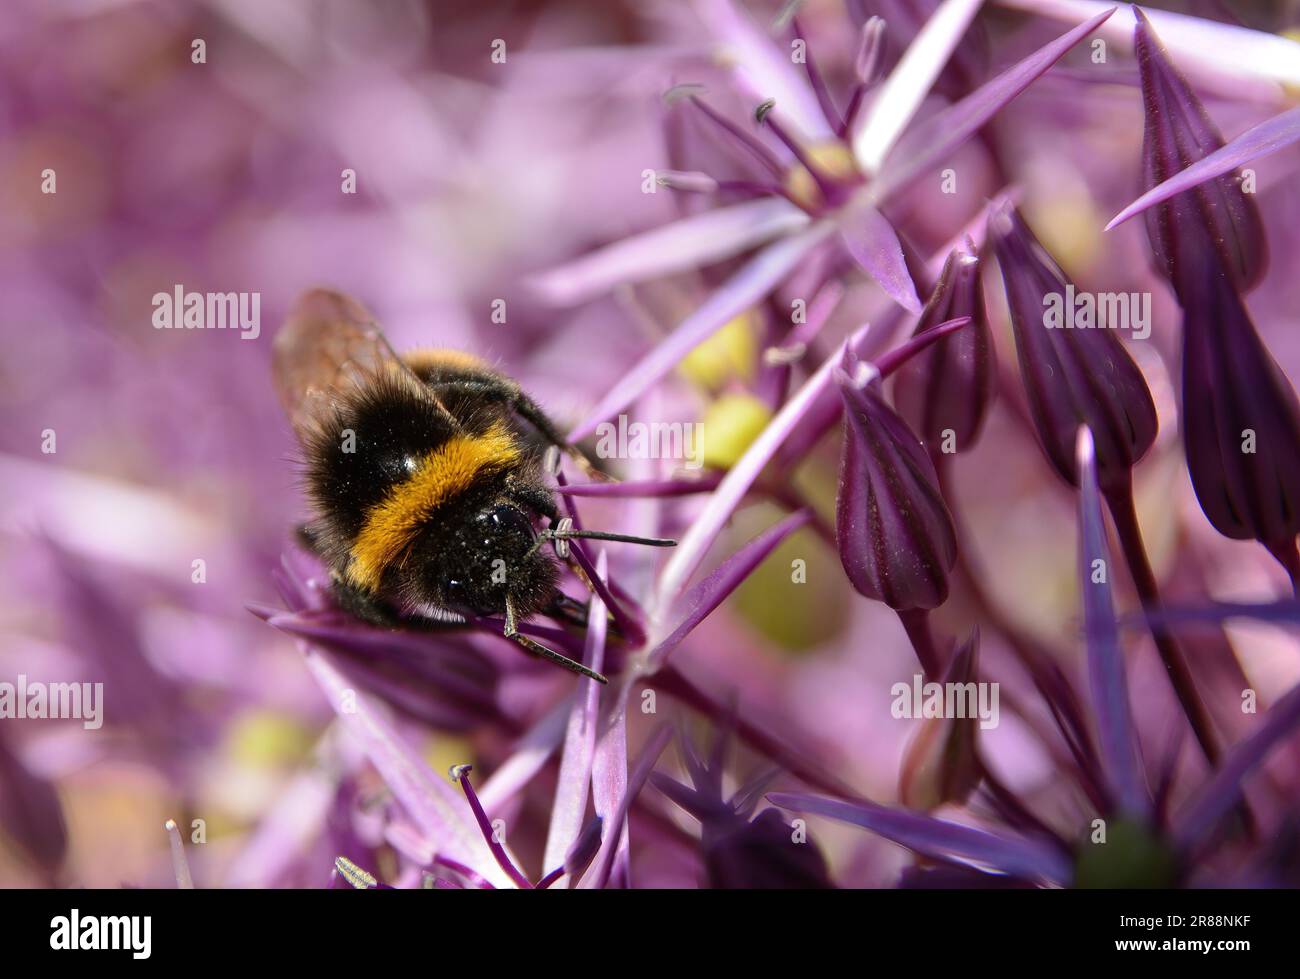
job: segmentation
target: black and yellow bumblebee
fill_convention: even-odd
[[[559,590],[559,564],[545,543],[567,558],[567,541],[578,536],[670,547],[674,541],[577,530],[560,517],[553,491],[544,483],[545,458],[551,446],[572,457],[588,475],[596,470],[517,383],[469,353],[445,349],[419,349],[398,357],[362,305],[341,293],[317,289],[302,296],[273,341],[274,381],[305,456],[305,484],[315,516],[299,530],[301,539],[330,567],[334,598],[342,609],[369,623],[393,628],[406,620],[452,622],[492,615],[504,616],[504,634],[530,652],[604,683],[605,677],[519,633],[518,623],[538,613],[571,623],[583,622],[583,606]]]

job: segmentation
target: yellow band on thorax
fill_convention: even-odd
[[[377,589],[384,570],[402,555],[437,507],[468,489],[485,470],[506,468],[519,458],[519,450],[509,430],[499,422],[481,436],[457,435],[430,452],[422,459],[411,476],[391,488],[383,500],[368,511],[364,525],[353,545],[347,576],[353,584],[371,591]]]

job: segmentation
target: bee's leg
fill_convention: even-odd
[[[516,625],[515,611],[511,602],[507,600],[505,609],[504,636],[520,645],[523,649],[531,654],[548,660],[571,671],[590,678],[605,685],[608,681],[604,676],[518,632]]]

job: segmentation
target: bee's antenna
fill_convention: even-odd
[[[609,683],[606,677],[518,632],[516,625],[516,617],[513,602],[507,596],[505,604],[504,636],[519,644],[523,649],[532,654],[548,660],[573,672],[594,680],[602,684]]]
[[[591,539],[638,544],[657,547],[674,547],[677,542],[673,539],[643,537],[600,531],[574,529],[572,518],[564,517],[553,527],[544,528],[538,532],[535,543],[528,553],[530,555],[546,541],[555,541],[557,556],[566,560],[569,556],[568,539]]]

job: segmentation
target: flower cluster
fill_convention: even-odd
[[[433,339],[494,357],[604,470],[550,455],[545,473],[564,526],[678,541],[664,551],[581,537],[554,540],[562,601],[507,627],[606,678],[576,676],[524,655],[492,617],[378,627],[353,616],[326,564],[289,540],[296,502],[258,344],[173,354],[177,377],[240,396],[225,419],[198,421],[156,452],[198,488],[198,506],[125,450],[107,470],[78,436],[131,428],[136,414],[36,424],[50,408],[28,392],[23,422],[55,429],[73,454],[34,460],[6,443],[0,466],[41,527],[23,543],[50,620],[24,627],[14,660],[103,677],[110,696],[104,741],[0,729],[0,825],[28,879],[101,883],[74,817],[95,800],[95,767],[144,783],[152,863],[110,870],[120,879],[181,885],[479,888],[1295,886],[1299,786],[1300,402],[1285,369],[1298,367],[1294,264],[1300,46],[1277,22],[1246,25],[1080,0],[860,0],[837,6],[695,0],[638,23],[636,43],[605,44],[620,22],[599,20],[576,46],[569,20],[541,18],[527,40],[481,14],[459,14],[436,51],[406,44],[429,25],[375,28],[397,67],[375,73],[373,102],[308,107],[325,149],[283,142],[283,111],[241,146],[243,63],[219,68],[226,91],[201,90],[221,134],[203,145],[266,175],[247,201],[179,215],[124,267],[110,259],[109,211],[97,231],[55,226],[28,201],[28,248],[79,250],[44,292],[6,258],[0,270],[25,315],[127,303],[167,265],[158,254],[200,240],[216,253],[250,235],[260,256],[348,241],[325,269],[378,310],[396,350]],[[300,43],[249,13],[241,59],[282,58],[273,96],[288,105],[312,64],[341,92],[366,53],[339,37]],[[156,370],[129,374],[114,340],[95,335],[75,366],[102,395],[91,355],[131,379],[136,399],[157,393]],[[343,166],[365,190],[342,204],[292,195]],[[61,188],[96,168],[37,130],[27,150],[60,154]],[[108,496],[126,531],[123,540],[69,516]],[[267,307],[279,314],[309,278],[299,265],[283,268]],[[215,283],[257,262],[185,256]],[[243,473],[211,493],[197,473]],[[117,224],[147,227],[122,198]],[[376,253],[383,274],[360,270],[359,250]],[[223,340],[181,332],[158,344]],[[285,208],[263,223],[257,200]]]

